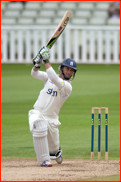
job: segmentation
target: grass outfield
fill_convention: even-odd
[[[120,175],[111,175],[113,176],[109,176],[99,177],[92,178],[80,180],[77,181],[120,181]]]
[[[70,97],[68,99],[64,104],[60,112],[60,120],[62,124],[59,128],[60,134],[60,144],[63,151],[63,158],[69,158],[90,159],[91,141],[91,107],[108,107],[109,111],[109,159],[120,159],[120,65],[78,65],[78,70],[75,78],[72,82],[73,90]],[[30,75],[31,69],[34,65],[3,65],[2,63],[1,68],[1,157],[10,158],[35,158],[35,152],[34,152],[32,136],[29,130],[28,119],[28,112],[33,106],[38,96],[40,91],[43,87],[43,82],[40,81],[34,78]],[[102,121],[102,159],[104,159],[105,138],[104,123],[104,112],[103,110]],[[95,159],[97,159],[97,121],[95,119]],[[58,74],[58,65],[53,65],[53,67]],[[45,70],[42,64],[42,70]],[[95,117],[97,119],[97,113]]]

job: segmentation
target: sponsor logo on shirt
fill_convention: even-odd
[[[52,96],[57,97],[57,91],[52,91],[54,90],[49,88],[47,92],[46,93]]]

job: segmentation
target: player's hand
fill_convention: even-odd
[[[49,49],[48,48],[44,46],[42,49],[40,49],[39,53],[42,57],[44,63],[48,63],[49,62],[50,54]]]
[[[39,69],[40,68],[42,64],[42,60],[43,60],[40,54],[38,53],[36,57],[34,58],[33,59],[33,63],[36,69]]]

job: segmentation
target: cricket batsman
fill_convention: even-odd
[[[30,132],[32,133],[33,137],[33,142],[38,164],[40,166],[52,167],[51,160],[51,159],[55,159],[59,165],[60,164],[61,164],[63,160],[62,155],[62,151],[59,146],[59,130],[58,128],[61,124],[59,120],[59,113],[62,106],[66,99],[70,96],[72,89],[71,82],[70,80],[74,79],[77,69],[76,63],[73,59],[69,58],[66,59],[60,64],[59,69],[59,75],[56,74],[49,61],[50,55],[49,49],[47,47],[43,47],[38,53],[36,57],[33,60],[34,67],[33,67],[31,71],[31,75],[35,78],[40,80],[44,82],[44,88],[41,90],[39,95],[33,107],[35,107],[29,111],[29,122]],[[40,68],[42,64],[43,61],[46,69],[46,72],[42,71],[39,71]]]

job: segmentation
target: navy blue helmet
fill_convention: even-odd
[[[66,59],[65,58],[61,64],[60,63],[59,72],[61,70],[63,75],[66,80],[69,80],[72,79],[70,80],[74,79],[76,71],[77,71],[77,67],[76,63],[73,59],[69,58]],[[67,78],[64,74],[62,68],[64,66],[66,66],[71,68],[74,69],[74,72],[72,76],[71,77],[73,78]]]

